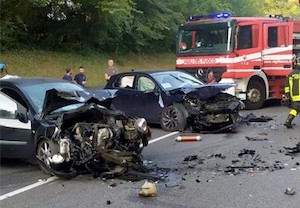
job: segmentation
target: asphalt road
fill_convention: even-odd
[[[0,177],[1,181],[0,202],[0,207],[4,208],[41,207],[137,207],[201,207],[205,208],[218,207],[232,208],[239,207],[247,207],[298,208],[300,204],[300,154],[288,156],[284,147],[295,147],[300,140],[300,116],[294,120],[295,126],[293,130],[288,130],[282,125],[288,113],[288,108],[276,106],[253,111],[242,111],[243,116],[253,113],[258,117],[262,115],[269,116],[275,119],[268,122],[253,122],[239,126],[236,133],[199,134],[203,140],[196,142],[176,142],[175,137],[179,135],[173,132],[171,136],[160,137],[169,134],[156,127],[152,127],[152,139],[160,138],[153,140],[149,146],[145,148],[143,153],[144,159],[148,161],[148,167],[156,170],[164,180],[156,182],[158,191],[156,197],[145,198],[138,195],[138,190],[146,180],[131,182],[118,179],[102,180],[98,178],[94,178],[90,175],[83,175],[70,180],[63,180],[51,177],[51,181],[43,180],[50,177],[41,173],[37,166],[25,162],[12,160],[2,160]],[[287,187],[295,188],[295,195],[288,195],[284,193]],[[192,161],[184,161],[189,155]],[[254,140],[250,142],[247,137]]]

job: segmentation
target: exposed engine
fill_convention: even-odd
[[[144,118],[131,118],[118,111],[113,111],[94,105],[90,105],[78,111],[64,114],[56,118],[56,129],[50,142],[52,153],[45,159],[48,161],[42,161],[44,168],[48,170],[57,176],[70,178],[76,176],[81,173],[88,172],[99,174],[113,175],[117,175],[122,173],[128,169],[134,167],[138,168],[142,162],[140,154],[144,146],[148,145],[148,139],[150,136],[150,131]]]
[[[189,115],[188,120],[191,127],[193,131],[221,131],[225,129],[231,128],[236,123],[239,118],[239,110],[245,105],[237,98],[229,94],[225,93],[220,93],[214,96],[207,99],[200,99],[196,92],[194,93],[190,93],[185,97],[184,101],[184,105]]]

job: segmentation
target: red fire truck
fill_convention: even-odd
[[[233,94],[245,101],[246,109],[256,109],[261,107],[266,99],[280,99],[283,93],[285,78],[288,73],[292,70],[292,59],[294,55],[300,56],[300,20],[282,17],[231,17],[230,12],[223,12],[206,15],[190,16],[179,28],[177,39],[176,59],[176,68],[182,70],[195,74],[200,78],[207,82],[216,82],[225,83],[232,82],[237,83],[235,87],[230,89],[229,93]]]

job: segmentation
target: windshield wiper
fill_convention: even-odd
[[[191,81],[191,82],[199,84],[200,83],[192,79],[185,77],[180,76],[180,78]],[[202,83],[201,82],[201,84],[202,84]]]
[[[171,74],[170,76],[178,80],[183,83],[185,82],[181,79]]]

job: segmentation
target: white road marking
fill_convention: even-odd
[[[58,179],[58,177],[54,176],[47,179],[43,180],[42,180],[30,185],[24,187],[20,189],[18,189],[9,193],[5,194],[1,196],[0,197],[0,201],[8,198],[21,193],[37,187],[51,182]]]
[[[160,137],[154,139],[149,141],[148,144],[150,144],[161,140],[168,137],[172,136],[179,133],[177,132],[179,131],[175,131],[175,132],[170,133]]]
[[[58,179],[58,177],[54,176],[47,179],[39,181],[35,183],[24,187],[8,193],[0,196],[0,201],[1,201],[8,198],[13,196],[19,194],[37,187],[45,184],[49,183]],[[178,133],[178,131],[176,131],[154,139],[149,141],[148,143],[150,144],[161,140],[174,135]]]

